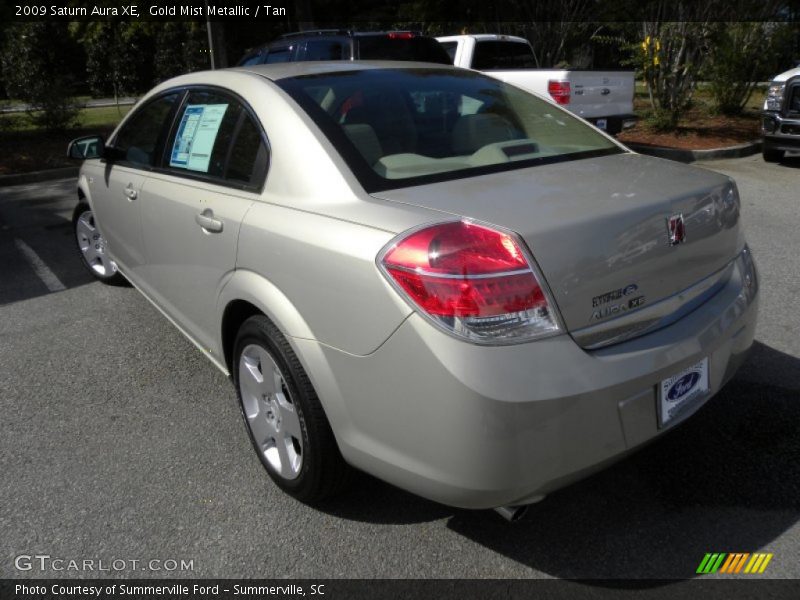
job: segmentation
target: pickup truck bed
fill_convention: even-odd
[[[613,134],[634,123],[636,118],[633,113],[634,72],[629,70],[606,70],[602,71],[534,68],[534,55],[529,43],[523,38],[490,34],[439,37],[437,39],[445,48],[456,66],[478,70],[496,78],[542,96],[566,108],[575,114],[591,122],[601,129]]]

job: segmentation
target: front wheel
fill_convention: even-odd
[[[117,265],[107,252],[107,243],[97,227],[93,213],[88,204],[80,202],[73,213],[73,228],[75,239],[84,267],[97,279],[108,284],[123,284],[124,280],[118,269]]]
[[[274,325],[264,316],[259,315],[249,318],[240,329],[235,343],[233,376],[242,413],[252,443],[263,465],[274,482],[287,493],[301,501],[309,503],[317,502],[339,491],[349,478],[350,469],[342,458],[328,420],[310,381],[290,345]]]

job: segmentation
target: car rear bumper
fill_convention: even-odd
[[[622,131],[635,125],[639,118],[636,115],[631,114],[629,115],[617,115],[605,117],[588,117],[586,120],[603,130],[612,135],[616,135]],[[604,122],[606,125],[602,126]]]
[[[656,332],[596,351],[582,350],[568,334],[517,346],[486,347],[466,343],[437,330],[417,314],[412,314],[378,350],[360,358],[308,340],[294,340],[307,365],[328,413],[345,459],[353,465],[395,485],[444,504],[475,509],[527,503],[609,464],[688,417],[723,387],[743,361],[753,341],[757,309],[757,282],[752,260],[743,254],[737,260],[730,279],[716,295],[682,319]],[[692,404],[676,422],[661,430],[657,424],[657,387],[661,381],[708,357],[710,393]]]

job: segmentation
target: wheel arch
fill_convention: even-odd
[[[262,314],[270,320],[287,339],[291,346],[295,346],[290,338],[300,337],[307,339],[315,339],[308,325],[291,302],[277,287],[264,277],[254,272],[245,270],[236,270],[222,290],[218,304],[220,308],[220,347],[222,357],[227,368],[231,373],[233,358],[233,348],[237,332],[246,319],[257,314]]]
[[[233,363],[234,346],[238,331],[244,321],[254,315],[263,315],[275,325],[291,347],[309,378],[342,449],[342,437],[347,438],[352,427],[338,383],[322,349],[308,325],[289,299],[271,282],[257,273],[246,270],[236,270],[221,291],[218,303],[220,319],[219,339],[220,357],[232,378],[235,367]]]
[[[77,195],[79,202],[85,202],[91,206],[90,196],[88,183],[85,175],[81,173],[78,180],[77,185]]]

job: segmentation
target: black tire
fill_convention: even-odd
[[[96,279],[108,285],[126,285],[127,281],[117,268],[115,263],[106,257],[106,262],[105,266],[95,261],[93,265],[87,259],[87,254],[84,248],[82,248],[81,235],[81,219],[85,220],[95,227],[93,214],[89,205],[81,200],[74,210],[72,219],[73,233],[73,237],[81,262],[86,270]],[[103,248],[105,248],[105,243],[97,231],[97,234],[102,242]]]
[[[784,151],[764,147],[762,150],[762,154],[764,162],[776,163],[783,159],[784,155]]]
[[[239,330],[234,347],[232,372],[241,411],[252,445],[268,474],[277,485],[288,494],[305,503],[314,504],[339,492],[348,484],[353,472],[342,457],[330,425],[311,382],[290,345],[271,321],[263,315],[256,315],[246,320]],[[297,474],[292,478],[286,478],[271,464],[256,439],[246,412],[240,372],[244,369],[242,356],[247,348],[251,352],[254,345],[258,346],[266,352],[280,371],[286,391],[297,416],[302,434],[302,461]]]

